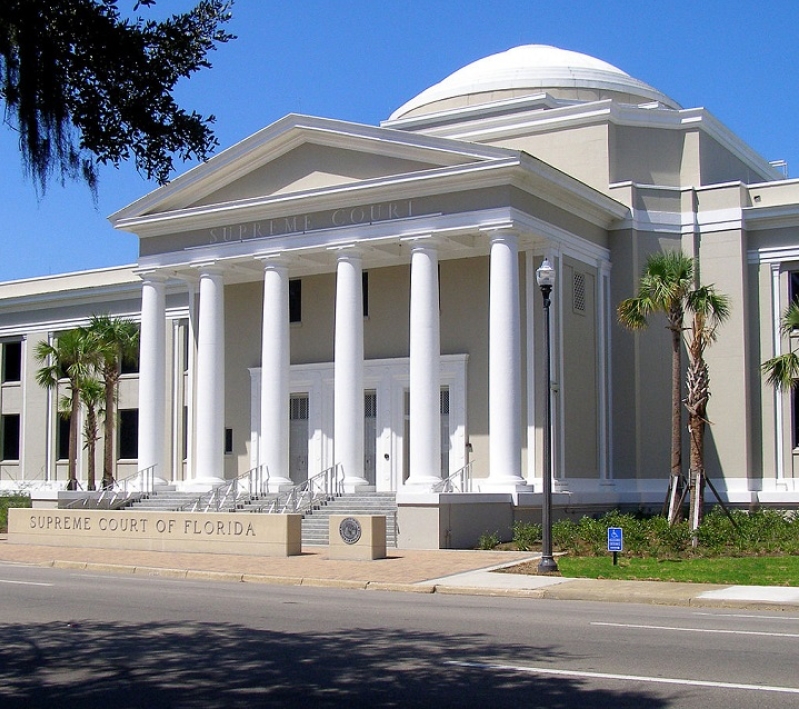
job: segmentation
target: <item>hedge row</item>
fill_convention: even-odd
[[[7,532],[8,518],[8,509],[11,507],[31,507],[31,502],[30,497],[26,495],[16,494],[0,494],[0,532],[4,533]]]
[[[560,521],[553,523],[552,538],[554,550],[581,556],[607,555],[607,531],[609,527],[622,527],[624,535],[624,551],[629,556],[664,558],[689,555],[706,556],[735,556],[759,554],[799,554],[799,517],[794,513],[769,510],[752,512],[732,511],[730,519],[722,510],[715,508],[705,516],[699,531],[699,547],[691,547],[691,533],[687,521],[670,526],[664,516],[643,517],[614,511],[597,518],[584,517],[578,521]],[[518,550],[533,550],[541,541],[541,525],[516,523],[513,541]]]

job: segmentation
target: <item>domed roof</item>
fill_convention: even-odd
[[[611,64],[581,53],[545,45],[523,45],[478,60],[464,67],[417,95],[394,112],[389,120],[461,106],[469,106],[546,91],[557,98],[589,101],[604,98],[615,98],[626,103],[658,101],[671,108],[679,108],[678,104],[661,92],[629,75]]]

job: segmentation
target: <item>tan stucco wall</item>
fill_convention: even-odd
[[[550,131],[491,142],[496,145],[524,151],[565,172],[579,180],[602,192],[607,193],[610,180],[609,163],[609,145],[608,126],[604,124],[577,127],[569,130]]]
[[[664,315],[658,314],[651,318],[647,330],[632,334],[616,322],[611,330],[613,445],[612,469],[615,477],[626,478],[663,479],[665,489],[670,463],[671,378],[671,340]],[[665,248],[678,249],[680,243],[656,233],[624,231],[613,232],[611,241],[613,269],[610,303],[612,321],[616,321],[616,309],[621,301],[637,294],[639,280],[649,254]]]
[[[728,320],[717,329],[717,341],[706,350],[705,356],[710,372],[710,397],[707,410],[712,425],[706,428],[705,455],[705,467],[710,477],[718,477],[723,469],[727,478],[746,477],[751,467],[750,420],[751,412],[748,339],[750,330],[747,315],[747,258],[745,238],[740,230],[731,230],[702,236],[699,243],[700,269],[699,278],[702,285],[714,285],[719,292],[728,296],[730,301],[730,314]],[[688,325],[691,321],[690,314],[685,320]]]
[[[597,349],[596,304],[596,270],[571,259],[565,259],[563,270],[564,281],[562,290],[563,296],[561,315],[563,322],[563,344],[562,351],[564,370],[561,379],[561,398],[565,423],[565,438],[563,473],[565,478],[595,478],[599,476],[598,459],[598,411],[599,401],[597,381],[598,354]],[[584,309],[578,310],[574,291],[575,277],[578,273],[584,283]]]

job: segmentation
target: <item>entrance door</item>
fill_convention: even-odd
[[[308,479],[308,455],[309,427],[308,423],[309,413],[309,399],[308,394],[295,394],[290,397],[289,465],[291,481],[296,484],[304,482]]]

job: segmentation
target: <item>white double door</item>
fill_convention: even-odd
[[[409,385],[409,363],[407,358],[368,360],[364,367],[364,477],[369,485],[380,491],[395,491],[401,487],[408,471],[409,441],[407,400]],[[295,365],[291,367],[289,414],[289,470],[291,481],[297,484],[335,465],[333,363]],[[442,478],[466,465],[466,371],[468,358],[464,355],[446,355],[441,357],[442,406],[441,410]],[[256,466],[260,440],[260,368],[253,368],[251,372],[251,447],[252,467]]]

